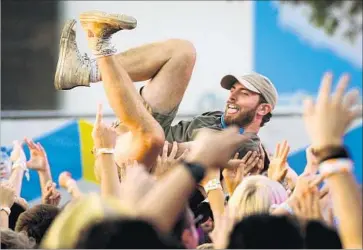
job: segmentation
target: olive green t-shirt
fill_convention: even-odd
[[[221,119],[223,112],[219,111],[207,112],[200,115],[196,116],[192,119],[187,121],[181,121],[173,126],[171,125],[175,117],[177,108],[170,113],[166,115],[157,113],[153,113],[154,118],[159,122],[164,131],[165,135],[167,141],[172,142],[174,141],[179,142],[187,142],[192,141],[195,137],[198,131],[203,128],[207,128],[217,130],[223,130]],[[238,151],[240,156],[239,158],[243,157],[248,151],[259,151],[260,140],[256,133],[252,133],[247,132],[243,133],[250,138],[248,140],[244,141]]]

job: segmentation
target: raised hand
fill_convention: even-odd
[[[45,193],[42,197],[42,202],[43,204],[47,204],[57,206],[59,205],[61,199],[61,195],[56,188],[56,184],[50,181],[50,182],[47,183]]]
[[[29,149],[30,153],[30,158],[28,162],[27,163],[27,167],[34,170],[39,171],[45,171],[49,170],[49,165],[47,156],[46,152],[42,146],[39,142],[35,144],[31,139],[25,138],[25,142]]]
[[[331,95],[332,81],[333,78],[331,73],[326,73],[323,78],[316,103],[310,98],[304,101],[304,116],[305,126],[312,142],[312,147],[316,150],[329,146],[341,146],[342,144],[343,136],[352,121],[360,116],[362,112],[362,105],[354,107],[358,103],[359,94],[358,90],[352,90],[345,94],[344,93],[347,87],[349,80],[349,76],[345,74],[340,79],[337,85],[335,92]]]
[[[117,133],[114,128],[105,124],[103,120],[102,108],[102,104],[99,104],[97,109],[96,118],[93,129],[92,134],[92,138],[93,138],[96,149],[103,148],[114,148],[116,143]]]
[[[278,143],[275,150],[274,154],[270,160],[270,164],[268,170],[268,177],[273,180],[280,182],[284,179],[288,171],[287,164],[287,158],[290,148],[286,140],[285,140],[281,143],[283,144]]]
[[[307,190],[317,187],[323,180],[323,176],[319,175],[300,175],[297,180],[295,188],[291,196],[291,198],[302,196],[305,193],[309,191]]]
[[[24,151],[22,147],[22,142],[15,140],[13,143],[13,149],[11,153],[10,158],[13,162],[17,162],[25,163],[26,161],[26,157]]]
[[[176,165],[176,162],[183,160],[186,156],[188,152],[187,148],[177,159],[176,157],[178,150],[178,146],[177,142],[173,142],[171,151],[169,155],[168,154],[169,142],[165,141],[161,156],[159,155],[157,158],[157,163],[154,169],[153,174],[158,177],[162,176],[164,174],[174,166]]]
[[[242,182],[244,176],[243,176],[245,165],[246,158],[247,154],[245,155],[243,159],[239,160],[238,158],[240,153],[236,153],[233,159],[228,162],[229,167],[224,169],[222,172],[226,186],[229,195],[232,195],[237,186]]]
[[[307,189],[302,193],[296,196],[295,197],[294,201],[292,203],[292,208],[294,212],[295,215],[301,219],[306,220],[317,220],[324,221],[322,214],[322,212],[320,206],[320,202],[319,193],[317,187],[314,187]]]
[[[263,169],[264,165],[262,157],[263,157],[260,152],[254,151],[255,152],[250,151],[244,156],[247,156],[245,161],[244,176],[249,175],[257,175],[261,173]]]
[[[231,195],[235,189],[242,181],[244,177],[250,174],[258,174],[262,171],[263,167],[263,162],[261,166],[261,156],[259,156],[257,152],[248,151],[242,159],[238,160],[238,153],[236,153],[234,158],[228,162],[229,167],[224,169],[222,173],[229,193]]]
[[[313,175],[317,174],[318,170],[318,163],[317,159],[313,153],[312,151],[312,147],[310,145],[306,150],[306,155],[307,163],[303,173],[304,174],[311,175],[309,174]]]
[[[262,145],[262,143],[260,143],[259,148],[259,159],[257,165],[257,166],[253,172],[253,174],[259,174],[263,171],[264,167],[264,164],[266,155]]]

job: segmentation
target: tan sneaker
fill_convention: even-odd
[[[57,90],[66,90],[71,89],[78,86],[90,86],[90,81],[89,79],[91,67],[91,62],[86,54],[82,56],[79,52],[78,47],[76,41],[76,33],[74,27],[77,21],[73,20],[68,20],[64,26],[61,36],[60,41],[59,59],[58,60],[56,72],[54,85]]]
[[[117,32],[121,30],[129,30],[134,29],[137,25],[137,20],[133,17],[122,14],[109,14],[104,12],[98,11],[90,11],[80,14],[80,20],[81,24],[84,30],[88,32],[88,37],[106,38]]]

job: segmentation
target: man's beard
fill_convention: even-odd
[[[236,125],[240,127],[244,127],[248,125],[253,122],[254,118],[256,113],[257,107],[250,110],[241,112],[236,116],[231,116],[226,114],[226,110],[225,113],[224,120],[227,126],[228,125]]]

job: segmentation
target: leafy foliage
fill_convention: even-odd
[[[311,23],[317,27],[322,28],[326,33],[333,36],[340,26],[344,23],[346,23],[343,31],[343,35],[352,42],[357,38],[357,36],[362,35],[362,10],[363,4],[362,0],[353,0],[349,1],[337,0],[293,0],[295,1],[287,0],[280,0],[281,3],[286,4],[299,5],[304,4],[310,7],[311,11],[309,19],[310,23]]]

